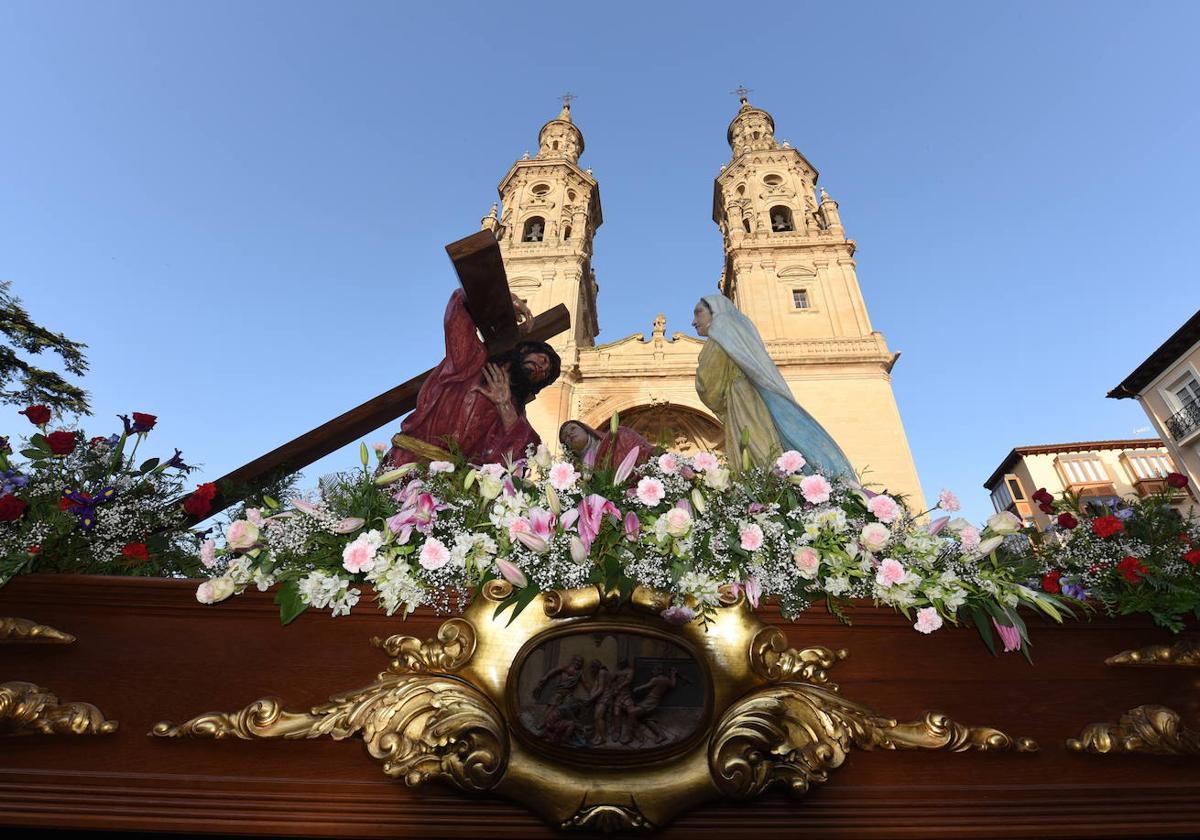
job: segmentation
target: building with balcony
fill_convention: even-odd
[[[1180,471],[1187,475],[1195,488],[1200,480],[1200,311],[1198,311],[1116,387],[1106,396],[1116,399],[1137,399],[1165,443]]]
[[[1041,512],[1031,497],[1040,487],[1057,496],[1066,491],[1078,494],[1086,501],[1105,503],[1125,498],[1145,496],[1166,489],[1165,476],[1177,469],[1168,450],[1158,438],[1081,442],[1015,447],[1005,458],[984,484],[997,511],[1011,511],[1026,524],[1034,524],[1042,531],[1051,524],[1052,517]],[[1174,499],[1181,512],[1191,507],[1194,500],[1187,491],[1178,491]]]

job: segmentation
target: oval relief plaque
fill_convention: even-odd
[[[517,679],[509,682],[510,718],[523,742],[540,750],[577,759],[588,753],[602,753],[607,759],[624,757],[634,761],[649,760],[686,748],[702,733],[709,716],[710,694],[707,670],[686,644],[665,634],[628,628],[580,625],[533,639],[513,662]]]

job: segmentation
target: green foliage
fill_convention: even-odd
[[[68,381],[56,372],[37,367],[20,356],[18,351],[37,356],[47,351],[59,355],[66,372],[81,377],[89,370],[83,351],[87,345],[67,339],[62,333],[55,333],[34,322],[18,298],[11,291],[11,281],[0,281],[0,332],[4,337],[0,347],[0,403],[24,405],[44,404],[60,413],[89,415],[90,408],[86,392]]]

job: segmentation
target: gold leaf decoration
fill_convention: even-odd
[[[802,681],[817,684],[828,684],[828,672],[837,662],[846,658],[848,654],[845,650],[833,650],[827,647],[819,646],[798,650],[789,647],[785,633],[777,627],[764,627],[753,638],[750,648],[750,664],[753,671],[760,676],[771,681]],[[837,686],[830,685],[835,691]]]
[[[386,676],[364,689],[338,696],[307,714],[284,711],[276,698],[261,699],[236,712],[204,714],[177,726],[164,721],[154,726],[151,735],[173,738],[309,739],[327,736],[339,741],[360,734],[370,755],[381,762],[384,773],[416,787],[432,779],[446,780],[464,790],[483,791],[492,788],[503,775],[508,755],[508,740],[502,716],[481,692],[454,677],[412,673],[399,676]]]
[[[451,618],[440,625],[436,638],[423,641],[413,636],[393,635],[385,640],[375,637],[371,639],[371,644],[382,649],[394,658],[389,668],[396,673],[452,672],[460,668],[471,659],[477,647],[477,634],[469,621],[461,618]]]
[[[0,617],[0,642],[13,643],[71,644],[77,640],[74,636],[49,626],[40,624],[31,620],[17,617]]]
[[[812,784],[826,782],[830,771],[841,765],[852,747],[863,749],[924,749],[953,751],[980,750],[1013,750],[1027,753],[1038,748],[1029,738],[1013,738],[993,728],[965,726],[938,712],[928,712],[920,721],[900,723],[823,687],[801,683],[782,683],[754,692],[729,708],[720,721],[709,744],[709,767],[714,782],[723,795],[741,799],[757,796],[777,782],[786,785],[794,795],[804,795]]]
[[[1138,649],[1122,651],[1106,659],[1105,664],[1112,666],[1136,666],[1140,667],[1155,666],[1200,667],[1200,637],[1187,637],[1170,644],[1155,644]]]
[[[1069,750],[1098,754],[1135,753],[1163,755],[1200,755],[1200,731],[1192,730],[1181,724],[1181,716],[1170,708],[1158,705],[1142,705],[1126,711],[1116,723],[1097,723],[1086,726],[1077,739],[1067,739],[1066,745]]]
[[[28,682],[12,681],[0,684],[0,733],[7,735],[84,735],[109,734],[117,730],[118,722],[106,720],[102,712],[93,704],[82,702],[61,703],[50,690]]]
[[[632,796],[628,806],[611,804],[586,805],[586,794],[576,813],[572,817],[560,823],[559,828],[563,830],[571,830],[598,831],[606,834],[630,831],[653,831],[654,827],[641,812]]]
[[[599,586],[592,586],[566,590],[549,590],[542,594],[544,612],[547,617],[556,618],[578,617],[593,615],[599,610],[602,602],[602,594]]]

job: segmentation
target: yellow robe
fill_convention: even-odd
[[[753,463],[764,466],[772,463],[783,449],[768,408],[752,383],[718,344],[711,339],[706,341],[697,361],[696,390],[703,403],[718,416],[725,428],[725,451],[730,466],[736,471],[742,468],[741,439],[743,429],[748,429],[750,437],[749,450]]]

